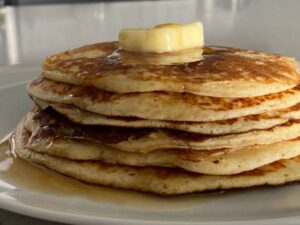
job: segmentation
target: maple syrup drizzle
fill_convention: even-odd
[[[132,191],[116,189],[100,186],[89,185],[61,175],[39,166],[33,165],[17,157],[14,151],[14,142],[8,143],[13,134],[9,134],[0,141],[0,181],[5,182],[8,186],[16,188],[25,188],[30,190],[36,192],[58,196],[71,197],[79,196],[92,201],[114,204],[139,208],[161,210],[165,210],[189,208],[195,207],[217,197],[224,196],[217,192],[202,194],[193,194],[170,197],[164,197],[151,194],[143,193]]]

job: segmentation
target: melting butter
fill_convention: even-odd
[[[190,24],[184,25],[171,23],[167,24],[162,24],[158,25],[153,28],[143,29],[145,28],[137,29],[125,29],[120,31],[119,36],[119,44],[121,48],[127,51],[134,52],[140,52],[144,53],[147,52],[156,53],[175,52],[187,49],[202,47],[204,44],[203,26],[201,22],[196,22]]]

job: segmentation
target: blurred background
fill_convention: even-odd
[[[22,0],[0,0],[0,65],[27,64],[40,64],[44,58],[58,51],[72,48],[91,43],[105,41],[116,40],[119,29],[133,27],[150,27],[156,24],[169,22],[188,23],[201,20],[204,24],[206,44],[232,46],[285,54],[296,57],[300,59],[299,23],[300,19],[300,0],[294,0],[174,0],[152,1],[88,1]]]

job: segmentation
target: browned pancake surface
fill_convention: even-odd
[[[286,57],[275,54],[269,54],[256,51],[245,50],[236,48],[208,46],[204,48],[204,59],[199,62],[188,63],[184,64],[160,66],[158,65],[127,65],[122,62],[118,54],[119,48],[117,42],[110,42],[106,43],[100,43],[79,48],[71,51],[67,51],[53,56],[44,61],[43,69],[48,71],[55,70],[62,72],[69,75],[74,75],[83,81],[96,79],[102,76],[110,75],[116,73],[128,74],[133,74],[142,80],[155,80],[198,83],[210,81],[238,80],[253,81],[257,81],[263,83],[272,83],[276,82],[285,83],[294,83],[298,82],[297,72],[295,69],[296,65]],[[102,57],[85,57],[69,58],[69,56],[76,54],[82,54],[90,52],[106,52]]]

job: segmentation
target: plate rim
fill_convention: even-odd
[[[178,225],[182,225],[183,221],[165,221],[153,220],[153,221],[137,219],[127,219],[107,217],[99,217],[90,215],[76,214],[74,213],[57,211],[49,209],[36,207],[20,203],[20,202],[17,203],[13,200],[8,200],[0,196],[1,208],[5,210],[17,213],[35,218],[57,222],[63,223],[74,224],[83,225],[81,224],[90,225],[100,224],[111,225],[151,225],[149,224],[158,225],[168,225],[172,224]],[[258,223],[261,225],[281,225],[284,223],[285,225],[292,224],[300,220],[300,216],[290,216],[292,217],[287,217],[268,219],[241,220],[225,221],[188,221],[184,222],[185,225],[193,225],[197,224],[206,225],[248,225]]]

